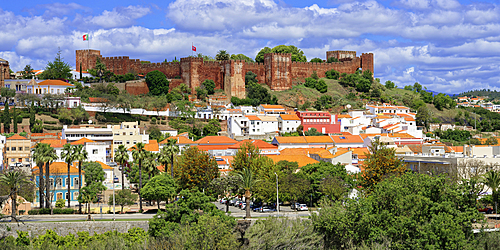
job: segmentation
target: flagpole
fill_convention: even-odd
[[[194,57],[194,53],[193,49],[194,43],[192,41],[192,50],[191,48],[192,52],[192,56]]]

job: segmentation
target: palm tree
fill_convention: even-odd
[[[251,218],[250,211],[250,201],[251,193],[250,191],[253,186],[259,181],[255,179],[254,178],[253,173],[251,169],[249,168],[245,168],[241,171],[237,175],[240,179],[242,187],[245,191],[246,212],[246,218]]]
[[[70,205],[71,197],[71,191],[70,187],[71,185],[70,168],[70,164],[72,164],[74,156],[73,151],[73,147],[72,145],[68,143],[63,146],[63,151],[61,154],[61,158],[64,159],[67,164],[67,177],[68,181],[67,185],[68,193],[68,200],[67,207],[70,208],[71,204]]]
[[[17,198],[17,194],[22,186],[30,182],[27,178],[27,177],[23,172],[19,171],[11,171],[13,172],[8,172],[1,175],[0,178],[0,183],[4,184],[10,191],[9,195],[11,199],[11,205],[12,209],[11,214],[12,219],[14,219],[10,221],[18,220],[16,218]]]
[[[73,147],[73,160],[79,162],[78,168],[79,173],[78,190],[79,195],[81,193],[82,181],[82,176],[81,172],[82,166],[82,161],[84,161],[87,159],[88,155],[87,151],[85,149],[84,151],[83,145],[75,145],[77,146]],[[81,215],[81,205],[79,205],[79,212]]]
[[[492,170],[486,173],[484,181],[485,185],[487,185],[492,191],[492,197],[495,204],[495,213],[497,213],[498,195],[499,188],[500,184],[500,172]]]
[[[45,164],[45,170],[46,182],[45,186],[46,190],[46,197],[45,195],[46,200],[45,207],[47,208],[51,208],[52,202],[52,198],[50,194],[50,165],[54,160],[58,159],[58,157],[56,153],[54,148],[48,146],[43,153],[43,157]],[[54,184],[55,186],[55,181]]]
[[[127,149],[124,145],[119,145],[119,146],[116,152],[115,151],[114,161],[121,165],[122,171],[121,169],[122,181],[122,191],[124,188],[124,173],[125,169],[124,168],[124,164],[128,161],[129,157]]]
[[[38,143],[33,150],[33,159],[37,166],[39,171],[39,199],[40,209],[44,207],[44,203],[45,199],[44,194],[44,186],[45,180],[44,182],[43,167],[45,161],[43,153],[50,147],[48,144],[42,143]]]
[[[179,148],[176,144],[177,140],[175,139],[170,139],[166,142],[168,143],[162,148],[162,150],[161,154],[165,154],[169,159],[170,157],[171,173],[172,178],[174,178],[174,167],[173,169],[174,163],[174,158],[179,152]]]
[[[141,142],[136,144],[134,149],[132,153],[132,155],[134,159],[138,164],[139,168],[139,187],[138,192],[140,200],[140,210],[142,213],[142,200],[141,191],[140,191],[142,187],[142,162],[147,156],[147,152],[145,149],[145,144]]]

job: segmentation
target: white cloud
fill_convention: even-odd
[[[96,25],[104,28],[127,27],[134,24],[135,20],[144,16],[150,13],[151,11],[149,8],[140,6],[129,6],[127,7],[121,7],[115,8],[111,11],[104,10],[101,15],[87,18],[85,19],[88,23]]]

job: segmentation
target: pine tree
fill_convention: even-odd
[[[13,111],[13,121],[14,133],[18,133],[18,126],[17,128],[18,121],[17,117],[16,108],[14,104]]]
[[[30,130],[31,130],[33,126],[34,126],[36,121],[35,110],[34,102],[31,103],[30,114],[30,118],[29,122],[30,126]]]
[[[2,120],[4,124],[4,132],[6,133],[10,132],[11,117],[10,116],[9,110],[9,106],[8,102],[5,102],[5,106],[3,114]]]

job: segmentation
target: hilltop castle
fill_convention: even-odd
[[[97,57],[106,65],[107,69],[116,74],[125,74],[131,72],[146,74],[151,71],[158,70],[162,72],[170,79],[181,78],[181,80],[173,82],[173,86],[183,82],[194,91],[206,79],[214,80],[217,89],[223,89],[229,97],[234,96],[241,98],[245,98],[245,75],[249,70],[256,74],[259,82],[265,83],[273,90],[286,90],[292,88],[292,79],[304,79],[316,71],[319,77],[325,77],[325,72],[334,69],[342,73],[352,74],[358,69],[369,70],[373,73],[374,68],[373,53],[364,53],[357,57],[355,51],[326,51],[326,59],[333,57],[337,58],[340,62],[330,63],[292,62],[290,54],[269,53],[264,55],[264,63],[249,63],[241,60],[209,61],[204,62],[202,58],[191,57],[181,58],[180,62],[156,63],[143,63],[138,59],[131,59],[127,56],[113,57],[102,57],[99,50],[76,50],[76,68],[85,70],[95,67]]]

